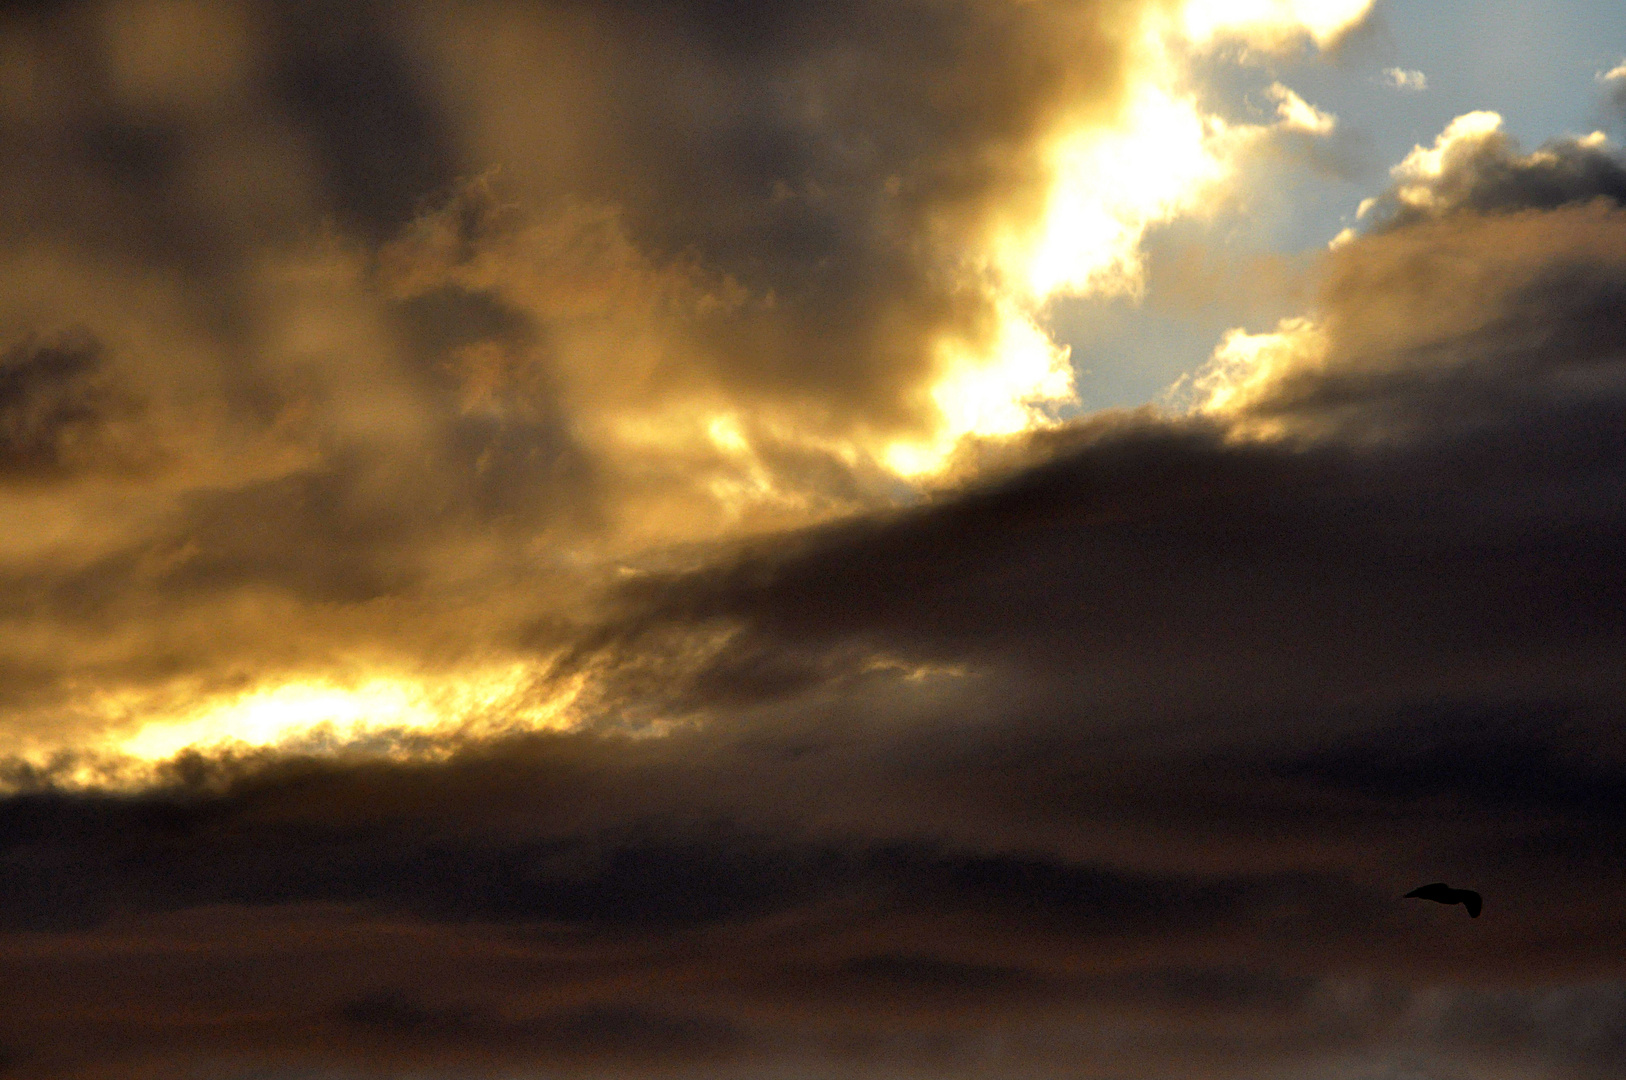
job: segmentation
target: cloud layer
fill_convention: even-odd
[[[569,662],[593,674],[600,731],[516,737],[434,764],[181,760],[167,787],[138,797],[38,792],[5,803],[6,1045],[19,1074],[142,1075],[209,1060],[220,1073],[280,1061],[354,1070],[740,1072],[772,1067],[962,1073],[1210,1074],[1607,1076],[1624,1048],[1619,929],[1610,899],[1622,886],[1621,612],[1626,542],[1622,486],[1618,208],[1590,201],[1574,207],[1449,211],[1355,241],[1329,257],[1313,352],[1282,363],[1231,411],[1171,419],[1146,412],[1103,417],[1042,438],[1043,463],[930,504],[761,541],[721,565],[629,577],[598,632],[579,640]],[[1483,920],[1397,898],[1437,876],[1484,891]],[[643,716],[685,722],[657,739],[636,734]]]
[[[380,680],[410,685],[414,715],[520,693],[596,614],[591,600],[614,575],[704,559],[704,547],[905,503],[965,469],[978,444],[1053,425],[1073,403],[1070,359],[1042,326],[1046,300],[1075,291],[1135,292],[1141,234],[1225,186],[1238,156],[1271,139],[1322,139],[1335,121],[1278,83],[1275,126],[1226,126],[1201,112],[1185,71],[1191,50],[1233,43],[1274,50],[1328,42],[1365,12],[1365,2],[1257,6],[1231,12],[1134,0],[803,5],[561,3],[430,6],[132,0],[91,11],[69,5],[7,10],[1,179],[10,194],[0,227],[8,288],[0,301],[8,502],[0,528],[3,748],[40,764],[61,750],[171,748],[208,726],[251,740],[275,737],[264,694],[328,701]]]
[[[0,811],[0,1074],[59,1077],[812,1074],[1600,1078],[1626,1054],[1622,926],[1626,507],[1626,212],[1619,152],[1595,137],[1522,153],[1478,113],[1403,161],[1360,234],[1322,257],[1313,307],[1269,333],[1231,335],[1193,386],[1194,408],[1034,420],[1056,357],[1000,253],[1053,216],[1056,176],[1090,176],[1092,145],[1155,147],[1127,118],[1175,105],[1141,31],[1173,11],[1192,36],[1243,32],[1255,48],[1335,36],[1365,5],[1259,5],[1221,27],[1203,4],[601,4],[496,6],[173,5],[7,12],[7,215],[0,402],[6,772]],[[219,701],[249,733],[289,715],[393,717],[357,744],[319,727],[294,746],[185,751],[126,785],[86,785],[101,754],[163,715],[148,756],[164,757],[219,725]],[[1020,413],[1004,440],[934,442],[959,397]],[[1432,879],[1483,891],[1484,918],[1399,898]],[[1314,136],[1333,121],[1282,85],[1280,136]],[[898,444],[942,455],[933,484],[910,484]],[[153,29],[210,14],[208,54]]]

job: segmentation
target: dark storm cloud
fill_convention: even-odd
[[[110,369],[100,343],[83,335],[70,335],[55,341],[25,341],[0,354],[0,475],[11,480],[45,480],[89,471],[122,470],[140,466],[144,450],[140,433],[141,406]]]
[[[810,751],[804,761],[779,760],[785,739],[770,727],[748,737],[685,736],[646,751],[591,736],[553,736],[522,740],[447,766],[410,770],[295,763],[286,768],[221,772],[200,761],[173,788],[136,798],[36,792],[5,804],[4,843],[12,864],[0,908],[11,930],[96,925],[118,911],[170,911],[217,904],[348,903],[454,922],[559,923],[640,936],[743,923],[836,903],[900,918],[976,911],[989,927],[1023,927],[1107,941],[1184,927],[1214,931],[1293,898],[1324,928],[1381,912],[1377,898],[1312,873],[1154,872],[1062,858],[1040,846],[1024,851],[1013,807],[1000,808],[1001,771],[979,772],[971,758],[976,751],[1008,760],[1033,752],[1025,736],[983,735],[931,754],[914,737],[884,751],[873,776],[851,775],[852,751]],[[780,819],[774,785],[800,787],[824,776],[832,821],[799,830]],[[889,952],[855,974],[936,983],[949,979],[953,964],[892,960]],[[937,807],[962,787],[966,810],[926,830],[892,791],[909,786]],[[1071,759],[1056,770],[1034,770],[1034,783],[1064,785],[1079,766]],[[1006,836],[986,847],[979,821]],[[966,969],[968,992],[978,989],[974,964]]]
[[[1048,723],[887,732],[825,728],[822,748],[773,724],[619,746],[592,735],[537,737],[430,767],[293,763],[236,773],[203,767],[170,789],[132,798],[41,793],[11,798],[2,809],[5,1000],[0,1036],[40,1076],[144,1075],[195,1060],[303,1061],[363,1070],[621,1066],[664,1069],[806,1060],[964,1071],[1002,1031],[1001,1063],[1035,1072],[1112,1076],[1115,1059],[1143,1075],[1184,1075],[1180,1046],[1206,1045],[1224,1070],[1408,1044],[1425,1057],[1512,1051],[1546,1057],[1565,1038],[1605,1077],[1608,1039],[1622,1018],[1607,992],[1590,1004],[1596,1019],[1564,1035],[1540,988],[1609,980],[1622,942],[1608,903],[1587,907],[1586,889],[1619,887],[1621,761],[1562,762],[1574,747],[1548,715],[1527,715],[1526,742],[1452,759],[1449,740],[1475,747],[1460,720],[1407,717],[1387,731],[1297,751],[1221,744],[1142,754]],[[1472,876],[1491,896],[1485,919],[1459,925],[1407,908],[1398,894],[1440,866]],[[1098,1044],[1102,1015],[1142,1045]],[[82,1008],[69,1031],[55,1003],[70,995]],[[1427,776],[1431,753],[1455,763],[1449,776]]]
[[[1395,384],[1381,381],[1361,412],[1384,436],[1365,440],[1354,421],[1312,440],[1236,442],[1213,423],[1130,415],[1098,420],[1058,439],[1047,464],[908,512],[769,541],[720,569],[639,579],[622,594],[628,616],[582,650],[607,677],[606,715],[661,711],[709,721],[659,738],[553,734],[482,747],[442,765],[181,762],[170,788],[122,798],[42,790],[10,799],[0,813],[6,863],[0,908],[13,940],[51,943],[7,954],[12,984],[108,1003],[74,1031],[97,1048],[75,1062],[61,1021],[19,991],[0,1036],[28,1066],[76,1076],[168,1068],[178,1045],[219,1060],[299,1060],[368,1069],[752,1069],[768,1062],[1099,1075],[1187,1075],[1198,1052],[1218,1075],[1410,1061],[1425,1069],[1519,1068],[1539,1077],[1608,1077],[1620,1040],[1620,929],[1612,905],[1626,860],[1626,749],[1618,736],[1626,527],[1619,511],[1621,398],[1608,378],[1583,380],[1570,395],[1528,392],[1532,373],[1620,364],[1606,306],[1551,304],[1559,330],[1591,310],[1597,330],[1509,364],[1505,327],[1534,330],[1557,242],[1581,235],[1565,210],[1547,218],[1547,246],[1510,247],[1496,220],[1458,223],[1524,267],[1490,321],[1505,332],[1439,338],[1452,321],[1404,325],[1430,347],[1390,351],[1394,366],[1450,364],[1505,393],[1476,398],[1472,422],[1392,434]],[[1402,229],[1340,254],[1438,309],[1460,278],[1388,273]],[[130,970],[132,941],[162,964],[152,1013],[119,1009],[97,973]],[[1437,876],[1476,885],[1488,896],[1483,920],[1407,906],[1400,893]],[[215,1001],[176,988],[231,956],[236,985]],[[1332,275],[1324,306],[1373,304]],[[242,943],[291,922],[272,951]],[[1570,244],[1568,274],[1595,249]]]
[[[316,145],[322,172],[342,221],[375,240],[386,239],[421,210],[431,196],[448,192],[463,170],[454,152],[452,133],[425,83],[427,77],[403,54],[390,31],[391,16],[388,5],[307,0],[271,5],[275,92]]]
[[[1518,654],[1528,693],[1595,681],[1622,629],[1616,564],[1625,533],[1613,497],[1621,480],[1605,440],[1622,415],[1589,407],[1531,416],[1543,439],[1521,425],[1417,453],[1225,445],[1216,432],[1133,424],[1006,486],[890,523],[837,528],[812,550],[753,559],[695,580],[649,586],[657,612],[698,623],[738,620],[743,629],[694,676],[700,698],[749,686],[770,664],[795,665],[803,657],[813,677],[823,657],[895,654],[919,663],[1007,665],[1079,708],[1133,709],[1139,700],[1186,712],[1304,700],[1305,694],[1375,699],[1496,680],[1495,655]]]

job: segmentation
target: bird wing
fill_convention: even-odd
[[[1406,894],[1404,898],[1420,898],[1444,903],[1455,902],[1446,899],[1453,891],[1446,883],[1431,883],[1417,888]]]
[[[1483,902],[1481,895],[1473,890],[1459,890],[1461,897],[1469,915],[1474,918],[1478,918],[1481,913]]]

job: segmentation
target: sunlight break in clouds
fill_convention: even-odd
[[[951,339],[940,343],[941,369],[947,373],[931,386],[932,399],[944,422],[943,430],[931,441],[899,440],[886,449],[885,463],[894,473],[906,478],[927,478],[939,471],[965,436],[1008,436],[1047,422],[1043,409],[1071,401],[1074,391],[1068,349],[1055,343],[1023,308],[1009,302],[1000,306],[999,338],[991,351],[996,361],[990,364]]]
[[[1289,377],[1315,369],[1325,361],[1327,343],[1324,331],[1311,318],[1299,317],[1282,320],[1273,332],[1251,334],[1240,328],[1230,330],[1214,351],[1208,365],[1189,382],[1193,413],[1232,420],[1234,436],[1253,438],[1275,438],[1285,433],[1285,425],[1274,419],[1244,418],[1250,409]],[[1435,186],[1449,170],[1492,140],[1502,139],[1502,117],[1493,111],[1475,111],[1454,118],[1428,148],[1417,144],[1391,171],[1394,199],[1403,207],[1424,211],[1436,208],[1442,199]],[[1336,251],[1357,239],[1357,231],[1346,228],[1328,245]],[[1364,221],[1380,203],[1376,197],[1361,201],[1356,216]],[[1173,389],[1177,397],[1184,389],[1184,380]],[[1525,160],[1534,161],[1544,152],[1538,151]]]
[[[1111,126],[1087,125],[1058,132],[1048,145],[1049,190],[1038,220],[998,236],[994,258],[1006,295],[998,306],[1003,326],[982,355],[958,342],[944,342],[938,379],[931,392],[942,421],[934,437],[896,442],[885,453],[886,465],[904,477],[919,478],[938,472],[964,437],[1008,435],[1048,424],[1055,409],[1075,401],[1068,350],[1053,343],[1041,328],[1043,307],[1057,297],[1097,294],[1138,297],[1143,286],[1142,241],[1148,229],[1194,211],[1234,174],[1237,160],[1266,128],[1230,125],[1202,112],[1188,86],[1189,74],[1175,57],[1181,46],[1209,47],[1224,39],[1239,39],[1262,48],[1278,48],[1306,35],[1323,46],[1366,16],[1372,0],[1274,0],[1222,4],[1192,0],[1172,22],[1149,13],[1120,122]],[[1278,128],[1319,136],[1330,135],[1337,122],[1278,81],[1267,92],[1277,104]]]
[[[1217,122],[1200,114],[1194,99],[1178,95],[1171,85],[1173,72],[1166,70],[1134,87],[1122,125],[1110,130],[1084,129],[1056,138],[1049,153],[1053,181],[1047,208],[1029,245],[1010,260],[1028,294],[1040,304],[1056,295],[1138,294],[1142,275],[1140,241],[1148,228],[1190,210],[1206,186],[1220,182],[1229,171],[1215,144]]]
[[[355,680],[325,677],[269,683],[238,692],[179,694],[164,702],[150,695],[107,695],[95,705],[108,727],[105,734],[66,759],[50,748],[9,747],[16,758],[72,787],[144,782],[148,768],[189,750],[213,754],[266,750],[327,751],[342,749],[395,758],[433,756],[450,752],[463,741],[511,732],[570,728],[574,723],[570,708],[583,684],[579,677],[544,690],[540,671],[531,665],[518,663],[438,677],[377,673]]]
[[[1509,282],[1517,279],[1503,260],[1514,261],[1525,248],[1564,243],[1579,265],[1618,258],[1613,232],[1618,212],[1610,205],[1626,187],[1618,151],[1603,131],[1555,139],[1527,154],[1503,131],[1500,114],[1480,110],[1455,117],[1429,146],[1417,145],[1391,170],[1388,189],[1361,202],[1356,213],[1366,232],[1344,229],[1334,241],[1321,305],[1308,316],[1284,319],[1270,332],[1253,334],[1237,328],[1226,334],[1204,369],[1170,389],[1172,400],[1189,391],[1190,412],[1220,421],[1236,439],[1312,438],[1352,430],[1347,393],[1327,392],[1335,371],[1370,385],[1419,377],[1434,390],[1464,375],[1462,360],[1438,348],[1419,348],[1397,364],[1391,341],[1403,326],[1419,336],[1507,339],[1500,362],[1533,348],[1489,319],[1512,305]],[[1441,416],[1406,412],[1397,406],[1380,420],[1375,409],[1360,427],[1361,438],[1370,442],[1442,427]],[[1447,279],[1468,301],[1455,308],[1405,306],[1437,277]],[[1380,306],[1356,300],[1377,281],[1406,282],[1409,287]],[[1477,251],[1461,246],[1470,230],[1500,237]],[[1449,414],[1466,424],[1474,413],[1467,394]],[[1542,393],[1535,379],[1521,375],[1528,393]],[[1417,237],[1431,240],[1426,258]],[[1562,295],[1571,286],[1543,285]]]
[[[188,747],[207,747],[230,743],[249,748],[274,747],[294,741],[343,745],[407,734],[454,734],[477,718],[501,715],[504,725],[532,730],[562,725],[571,695],[567,693],[539,703],[533,699],[536,673],[519,664],[485,673],[467,672],[452,678],[435,680],[377,677],[352,685],[328,681],[287,683],[217,700],[206,700],[186,716],[143,725],[134,735],[113,741],[110,750],[145,760],[163,760]]]

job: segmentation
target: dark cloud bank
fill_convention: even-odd
[[[1622,649],[1626,642],[1626,216],[1613,201],[1575,198],[1536,209],[1448,210],[1359,241],[1331,257],[1322,296],[1331,360],[1284,375],[1249,408],[1286,426],[1275,442],[1230,439],[1221,423],[1129,414],[1098,418],[1053,436],[1042,463],[921,508],[769,540],[711,570],[635,578],[572,662],[599,672],[605,729],[476,747],[446,764],[180,761],[165,789],[117,798],[40,789],[0,803],[0,1038],[15,1076],[278,1075],[276,1067],[456,1076],[572,1072],[1155,1076],[1610,1077],[1626,1057],[1626,977],[1619,901],[1626,888]],[[1398,900],[1406,888],[1441,877],[1487,894],[1484,919]],[[624,733],[655,714],[696,721],[660,738]]]
[[[1241,417],[1100,416],[1034,440],[1028,464],[919,506],[778,535],[684,573],[633,574],[603,603],[558,675],[590,672],[599,727],[475,746],[443,763],[293,759],[179,761],[163,786],[135,795],[76,793],[16,774],[25,790],[0,802],[0,1076],[1045,1075],[1133,1077],[1608,1078],[1626,1061],[1626,215],[1618,159],[1597,147],[1557,146],[1551,161],[1476,159],[1444,178],[1433,213],[1403,215],[1327,257],[1317,320],[1326,345],[1252,395]],[[41,341],[7,353],[0,376],[0,470],[40,478],[84,469],[80,447],[161,425],[90,343]],[[325,506],[345,505],[332,544],[312,542],[310,558],[258,553],[236,515],[212,509],[232,556],[194,567],[193,588],[249,574],[288,580],[333,605],[400,586],[362,575],[416,520],[385,499],[372,518],[350,516],[354,503],[288,495],[289,531],[321,540]],[[366,98],[378,126],[421,128],[404,171],[382,170],[366,132],[311,120],[341,210],[361,234],[403,211],[389,182],[437,183],[449,168],[428,114]],[[362,48],[338,32],[292,46],[282,68],[291,101],[347,93],[299,50]],[[1399,899],[1426,880],[1474,887],[1486,894],[1485,917]],[[720,10],[707,41],[719,54],[773,36],[758,16]],[[347,54],[345,69],[396,86],[394,60]],[[246,488],[257,514],[309,477]],[[52,602],[113,605],[82,575]],[[1234,426],[1268,422],[1279,437],[1238,437]]]

